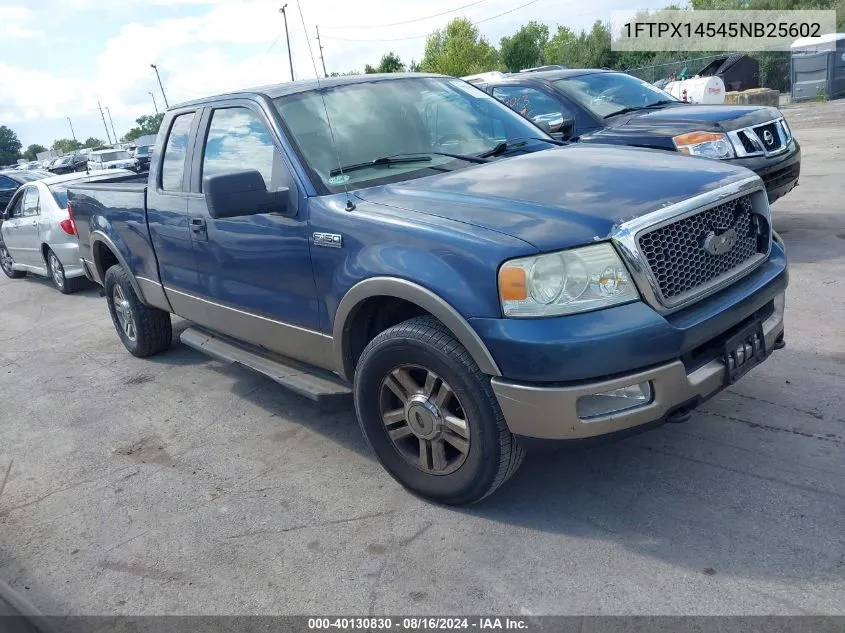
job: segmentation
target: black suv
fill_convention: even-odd
[[[138,171],[148,171],[150,167],[151,158],[153,150],[153,145],[143,145],[141,146],[137,146],[134,151],[134,157],[138,162]]]
[[[801,157],[800,148],[781,112],[777,108],[763,106],[695,105],[677,99],[648,83],[622,72],[581,69],[562,69],[547,71],[505,74],[471,82],[560,138],[576,138],[581,142],[627,145],[680,152],[690,155],[729,161],[755,171],[764,181],[770,203],[786,194],[798,184]]]

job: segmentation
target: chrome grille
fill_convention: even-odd
[[[778,122],[774,121],[754,128],[754,133],[763,145],[765,151],[769,152],[776,151],[782,147],[781,136],[781,132],[779,128]]]
[[[640,233],[637,239],[638,245],[647,262],[665,305],[669,306],[681,303],[687,295],[692,294],[723,276],[733,272],[738,272],[752,264],[758,254],[766,254],[768,250],[769,228],[764,217],[753,212],[752,195],[745,195],[651,230]],[[705,240],[710,236],[722,235],[731,229],[736,230],[736,240],[732,248],[720,254],[712,254],[705,249]]]

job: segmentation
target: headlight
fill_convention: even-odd
[[[723,133],[705,132],[692,132],[674,137],[673,141],[677,150],[682,153],[689,155],[717,159],[727,159],[735,157],[735,153],[732,145],[727,135]]]
[[[784,132],[787,145],[792,141],[792,135],[791,130],[786,122],[785,118],[780,118],[780,122]]]
[[[564,251],[522,258],[505,262],[499,270],[498,283],[502,309],[506,317],[542,317],[562,315],[593,310],[638,300],[639,296],[627,270],[614,249],[608,242]]]

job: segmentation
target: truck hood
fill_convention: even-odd
[[[768,122],[783,116],[776,108],[761,106],[699,105],[679,105],[659,109],[643,110],[615,117],[607,121],[607,127],[599,133],[608,132],[630,133],[668,136],[669,137],[691,131],[731,131]]]
[[[622,147],[577,144],[499,160],[453,172],[360,190],[355,195],[370,202],[470,224],[516,237],[544,251],[570,247],[607,238],[617,224],[752,175],[747,169],[718,161],[688,157],[669,152]]]

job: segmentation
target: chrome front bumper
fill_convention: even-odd
[[[708,398],[726,386],[726,368],[722,359],[715,359],[688,374],[682,361],[678,360],[656,367],[607,380],[570,386],[539,386],[510,382],[501,378],[492,378],[492,387],[511,432],[517,435],[543,439],[576,440],[614,433],[663,419],[674,410],[688,403]],[[652,391],[651,401],[627,410],[587,419],[580,418],[576,410],[579,398],[646,382],[650,383]],[[777,341],[783,335],[784,294],[774,299],[775,310],[762,324],[767,356],[773,350]]]

